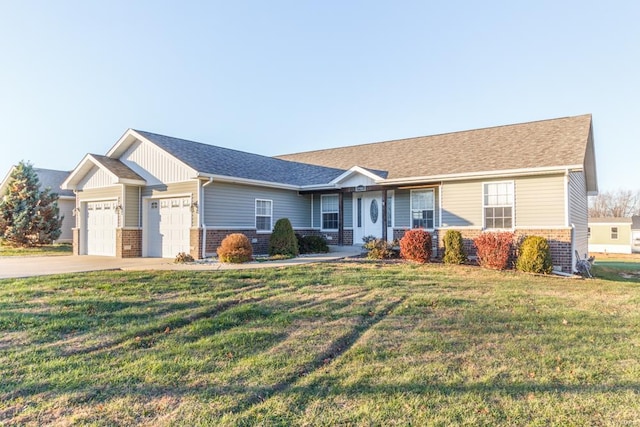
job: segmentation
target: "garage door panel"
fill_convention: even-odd
[[[96,202],[88,202],[86,212],[87,254],[92,255],[115,256],[116,233],[117,221],[117,214],[115,209],[116,201],[98,201]]]
[[[147,256],[158,256],[166,258],[172,258],[181,252],[189,252],[190,248],[191,206],[191,199],[187,197],[181,198],[170,198],[150,201],[148,207],[147,224],[144,226],[147,234]]]

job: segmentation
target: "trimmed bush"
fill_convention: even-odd
[[[467,255],[464,246],[462,235],[458,230],[447,230],[443,238],[444,246],[444,251],[443,262],[447,264],[464,264],[467,260]]]
[[[226,236],[221,243],[220,247],[217,248],[217,252],[220,262],[237,263],[244,263],[252,260],[253,250],[252,246],[248,238],[244,234],[238,233],[234,233]]]
[[[329,252],[329,248],[326,240],[324,237],[315,235],[304,236],[299,234],[296,234],[298,245],[299,252],[302,254],[321,253],[325,253]]]
[[[367,258],[372,259],[390,259],[397,258],[397,251],[393,249],[397,242],[389,242],[382,239],[375,238],[374,236],[367,236],[363,238],[363,246],[367,251]]]
[[[430,261],[432,253],[432,239],[430,234],[424,230],[420,229],[411,229],[406,232],[400,241],[400,255],[402,258],[420,263],[426,263]]]
[[[553,267],[552,263],[550,247],[546,238],[538,236],[526,236],[520,245],[518,258],[516,262],[516,267],[518,271],[546,274],[551,273]]]
[[[492,269],[503,270],[507,268],[512,249],[514,238],[514,234],[510,232],[487,232],[482,234],[474,239],[474,245],[477,251],[478,264],[482,267]]]
[[[291,224],[288,218],[281,218],[276,223],[273,231],[270,237],[269,246],[269,255],[283,255],[293,257],[299,255],[298,243]]]

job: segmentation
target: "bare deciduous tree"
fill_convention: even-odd
[[[619,189],[615,191],[605,191],[596,196],[591,197],[589,201],[589,217],[629,217],[635,215],[640,215],[640,191],[636,191]]]

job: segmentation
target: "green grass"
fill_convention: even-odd
[[[11,247],[0,242],[0,257],[13,256],[45,256],[68,255],[72,255],[72,244],[54,244],[35,247],[22,248],[18,247]]]
[[[15,425],[368,425],[637,425],[640,421],[640,282],[610,279],[578,280],[491,271],[465,266],[391,264],[346,262],[287,268],[212,272],[107,272],[0,281],[0,424]]]

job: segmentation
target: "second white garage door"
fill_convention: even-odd
[[[86,241],[87,245],[86,254],[92,255],[115,256],[117,217],[116,207],[117,201],[98,201],[96,202],[88,202],[86,205]]]
[[[153,257],[174,258],[179,252],[190,253],[191,203],[190,197],[176,198],[156,199],[148,201],[148,220],[146,224],[147,240],[147,256]]]

